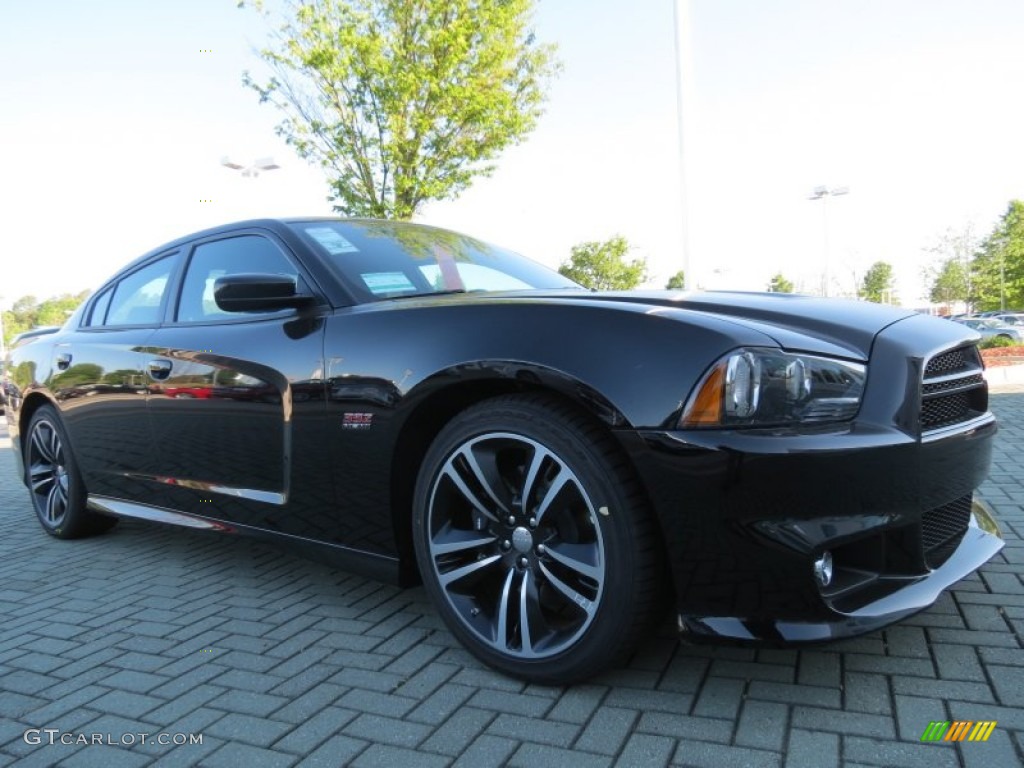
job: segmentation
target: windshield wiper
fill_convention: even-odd
[[[449,289],[447,290],[410,293],[400,294],[388,297],[390,299],[399,299],[436,296],[469,293],[468,289]]]

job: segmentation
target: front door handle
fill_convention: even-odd
[[[161,381],[167,378],[171,372],[172,366],[171,361],[165,360],[151,360],[148,365],[149,375],[155,380]]]
[[[56,356],[56,366],[59,370],[63,371],[68,369],[72,361],[72,355],[69,353],[61,353]]]

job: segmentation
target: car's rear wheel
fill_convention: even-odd
[[[86,490],[70,447],[66,432],[56,411],[52,406],[43,405],[32,415],[26,434],[24,451],[26,477],[35,512],[44,530],[57,538],[71,539],[105,531],[117,523],[116,518],[92,513],[86,508]]]
[[[631,651],[660,606],[662,551],[647,503],[626,462],[606,431],[583,414],[543,396],[508,396],[485,401],[461,413],[444,428],[430,448],[419,473],[414,503],[414,537],[419,566],[426,587],[449,629],[480,659],[499,670],[540,683],[565,683],[595,674]]]

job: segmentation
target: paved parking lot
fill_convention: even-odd
[[[785,766],[1015,766],[1024,762],[1024,388],[992,396],[1001,423],[992,475],[981,491],[1000,517],[1008,546],[992,563],[942,597],[935,607],[886,631],[803,651],[682,646],[667,629],[648,643],[628,665],[590,683],[566,689],[525,685],[491,672],[461,650],[433,613],[420,589],[403,591],[303,560],[268,545],[128,521],[106,536],[79,542],[53,541],[35,523],[27,495],[15,478],[6,432],[0,432],[0,764],[91,766],[385,766],[590,765]],[[987,743],[935,744],[919,740],[930,720],[999,721]],[[169,740],[202,734],[202,745],[151,743],[162,734]],[[59,744],[95,735],[128,745]]]

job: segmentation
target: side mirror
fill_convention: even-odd
[[[270,311],[303,306],[313,303],[315,298],[309,295],[297,293],[295,280],[287,275],[258,273],[229,275],[216,279],[214,287],[214,298],[217,305],[221,310],[231,312],[258,311]]]

